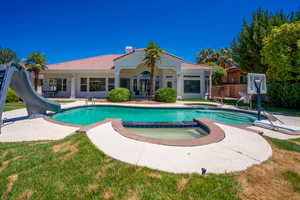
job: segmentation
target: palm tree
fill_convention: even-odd
[[[196,59],[197,61],[197,63],[205,63],[212,62],[211,60],[212,58],[213,50],[212,50],[209,48],[205,49],[202,49],[198,54]]]
[[[220,53],[219,62],[218,62],[220,66],[225,67],[223,68],[227,68],[235,65],[234,61],[232,55],[232,50],[228,48],[221,48]]]
[[[37,90],[39,77],[40,72],[46,70],[47,68],[46,63],[47,65],[47,62],[44,54],[37,52],[34,51],[27,57],[25,66],[29,72],[33,72],[34,74],[34,86],[35,90]]]
[[[159,47],[156,43],[152,42],[150,42],[145,50],[145,53],[144,64],[150,68],[151,73],[149,85],[150,95],[151,98],[153,94],[153,90],[154,86],[153,81],[155,76],[156,66],[157,60],[158,62],[161,58],[161,56],[160,55],[165,51]]]
[[[17,57],[15,52],[8,48],[1,48],[0,46],[0,63],[1,65],[5,65],[15,60],[16,60]]]
[[[204,49],[199,52],[196,59],[198,64],[212,63],[216,63],[216,64],[225,68],[230,67],[234,65],[234,62],[232,56],[232,50],[227,48],[222,48],[219,50],[213,50],[209,48],[208,49]]]

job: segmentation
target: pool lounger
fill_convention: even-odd
[[[300,127],[296,126],[287,125],[280,122],[279,121],[271,122],[267,120],[257,120],[252,124],[259,127],[260,127],[269,129],[278,131],[284,133],[292,135],[300,135]]]

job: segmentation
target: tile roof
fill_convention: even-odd
[[[128,53],[121,55],[118,57],[113,60],[116,60],[120,58],[124,57],[131,54],[135,52],[138,52],[145,51],[146,48],[141,48],[139,49],[134,49]],[[165,51],[164,50],[164,54],[174,57],[180,60],[184,60],[183,59],[175,55],[169,53]]]
[[[122,55],[123,54],[117,54],[113,55],[107,55],[99,56],[83,59],[66,62],[55,64],[48,65],[48,70],[109,70],[113,68],[114,64],[114,59]]]
[[[113,69],[114,65],[114,61],[117,59],[132,53],[133,52],[126,54],[119,54],[105,55],[99,56],[83,59],[65,62],[55,64],[51,64],[47,66],[49,71],[54,70],[109,70]],[[182,63],[182,68],[187,69],[208,68],[214,68],[216,67],[200,64],[196,64],[185,62]],[[137,49],[134,51],[144,51],[144,49]],[[166,53],[169,55],[173,56],[173,55]],[[178,58],[182,60],[181,58],[177,57]]]

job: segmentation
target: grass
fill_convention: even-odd
[[[288,108],[279,107],[273,106],[269,104],[263,102],[262,104],[262,108],[269,112],[281,113],[291,115],[300,116],[300,109]],[[211,100],[195,99],[185,99],[180,101],[202,102],[204,103],[207,102],[216,102],[215,100]],[[236,105],[236,100],[224,100],[223,103],[229,105]],[[242,103],[239,103],[239,106],[244,107],[248,106],[247,105]],[[256,107],[256,103],[254,102],[253,101],[253,105],[254,109]]]
[[[62,103],[72,103],[76,101],[77,100],[55,100],[55,102]]]
[[[84,134],[77,134],[59,141],[42,143],[43,142],[0,143],[0,191],[1,199],[17,199],[25,196],[34,199],[133,199],[147,200],[158,199],[164,200],[171,199],[193,199],[212,200],[216,199],[229,200],[239,199],[238,195],[239,185],[233,176],[228,174],[222,175],[211,175],[201,176],[196,174],[188,175],[172,174],[126,164],[106,156],[92,145],[88,139]]]
[[[4,112],[7,111],[9,111],[17,109],[25,108],[25,103],[21,102],[16,102],[12,103],[6,103],[4,106]]]
[[[4,112],[18,109],[25,108],[25,106],[26,106],[24,102],[13,102],[11,103],[5,103],[4,108]],[[58,100],[54,102],[63,103],[71,103],[76,101],[74,100]]]
[[[286,181],[288,181],[293,187],[294,192],[300,193],[300,175],[298,173],[291,171],[287,171],[283,173],[282,174],[282,175]]]
[[[300,153],[300,145],[297,144],[290,141],[277,139],[273,138],[269,138],[270,141],[277,147],[281,149],[282,149],[286,150]]]

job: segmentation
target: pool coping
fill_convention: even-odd
[[[62,109],[62,112],[73,109],[77,108],[92,107],[108,106],[115,107],[135,108],[154,109],[164,109],[162,108],[171,109],[188,109],[217,110],[224,110],[236,112],[240,112],[255,115],[257,115],[257,111],[253,110],[246,110],[235,107],[229,108],[224,108],[223,105],[219,104],[198,103],[197,103],[185,103],[185,104],[174,106],[155,106],[149,105],[151,106],[140,105],[142,104],[134,105],[136,104],[131,105],[127,105],[105,104],[99,104],[87,105],[73,106],[66,108]],[[272,121],[277,121],[278,119],[274,116],[269,113],[264,113],[266,114],[261,114],[269,120]],[[213,105],[217,107],[215,108],[196,108],[191,105]],[[52,115],[51,113],[50,116]]]

